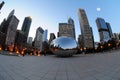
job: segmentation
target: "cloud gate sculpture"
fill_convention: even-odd
[[[58,38],[53,40],[50,45],[50,49],[55,55],[60,56],[71,56],[75,54],[76,52],[77,54],[77,48],[78,48],[76,40],[70,37],[61,36],[63,37],[58,37]]]

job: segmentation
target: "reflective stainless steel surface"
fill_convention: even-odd
[[[58,38],[53,40],[50,45],[50,49],[55,55],[60,56],[71,56],[77,52],[77,46],[78,48],[77,43],[73,38],[62,36],[63,37],[58,37]]]

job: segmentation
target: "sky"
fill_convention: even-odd
[[[34,38],[36,33],[36,29],[40,26],[45,30],[46,29],[48,29],[48,40],[49,38],[49,34],[54,32],[57,37],[58,27],[59,27],[58,24],[61,23],[65,23],[67,22],[69,17],[71,17],[74,21],[75,25],[76,39],[77,40],[79,34],[81,34],[80,26],[78,16],[78,9],[81,8],[85,10],[89,21],[90,26],[92,27],[95,41],[99,41],[99,35],[97,27],[95,21],[97,17],[100,17],[105,19],[105,21],[110,23],[112,30],[115,33],[120,33],[120,25],[119,27],[120,19],[120,4],[119,6],[120,0],[4,0],[5,4],[1,10],[0,19],[0,23],[2,22],[5,17],[6,19],[8,15],[14,8],[15,10],[15,15],[20,21],[17,29],[21,29],[24,19],[27,16],[31,16],[32,20],[31,28],[30,29],[29,36]],[[3,0],[0,0],[1,3]]]

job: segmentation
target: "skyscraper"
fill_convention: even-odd
[[[67,25],[69,24],[65,23],[59,23],[59,37],[62,36],[72,37],[71,32],[72,28]]]
[[[91,26],[90,28],[92,36],[93,43],[93,47],[95,47],[94,43],[95,44],[94,40],[93,31],[92,27]]]
[[[0,31],[0,46],[6,45],[5,44],[5,42],[6,34]]]
[[[14,8],[9,14],[7,18],[7,19],[13,15],[14,15],[15,11]]]
[[[43,36],[44,30],[40,27],[38,27],[36,31],[36,35],[34,40],[35,44],[34,42],[34,47],[41,50],[42,52],[42,48]]]
[[[32,42],[33,38],[32,37],[28,37],[27,43],[30,45],[32,45]]]
[[[119,34],[117,33],[113,33],[113,38],[117,41],[119,41]]]
[[[106,23],[104,19],[102,18],[98,18],[97,17],[96,22],[98,29],[100,37],[100,42],[108,42],[106,41],[110,40],[110,36],[108,27],[111,27],[107,24],[106,26]],[[107,27],[107,25],[108,25],[108,26]]]
[[[48,42],[47,36],[48,34],[48,30],[46,30],[48,29],[44,30],[43,37],[43,43],[44,41]]]
[[[17,28],[19,21],[15,15],[13,14],[10,16],[9,17],[6,22],[7,24],[5,28],[6,30],[5,34],[6,32],[6,39],[5,44],[8,45],[13,45],[15,41],[15,37]]]
[[[0,11],[2,8],[5,3],[3,0],[1,4],[0,2]]]
[[[27,37],[28,37],[29,32],[32,20],[30,16],[29,17],[25,17],[22,27],[22,31],[24,32]]]
[[[17,30],[16,33],[15,40],[15,44],[18,45],[23,45],[21,46],[26,45],[27,38],[24,33],[23,31],[19,30]]]
[[[50,34],[49,45],[53,39],[54,40],[56,37],[54,33],[50,33]]]
[[[82,35],[79,35],[78,38],[78,44],[79,48],[83,48],[84,46],[83,47]]]
[[[6,19],[4,19],[1,24],[0,26],[0,30],[2,33],[2,30],[6,23]]]
[[[75,39],[75,32],[74,23],[73,19],[69,18],[68,21],[68,23],[59,23],[59,33],[58,31],[59,37],[61,36],[64,36],[71,37]]]
[[[91,29],[88,21],[87,16],[84,9],[79,9],[78,12],[79,19],[81,30],[82,40],[83,42],[83,46],[86,48],[92,49],[94,47],[93,43],[94,45],[93,41],[93,37],[92,39],[93,33],[92,34]]]
[[[106,23],[108,30],[110,38],[112,38],[113,34],[110,24],[111,23],[106,22]]]
[[[73,29],[72,33],[73,31],[72,35],[73,33],[73,38],[76,39],[75,30],[74,20],[71,18],[68,19],[68,24],[72,26],[72,31]]]

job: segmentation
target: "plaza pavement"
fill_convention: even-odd
[[[112,51],[111,51],[100,53],[91,54],[83,55],[76,55],[72,57],[62,58],[51,55],[43,56],[37,57],[39,56],[23,56],[25,57],[19,56],[14,56],[0,55],[0,80],[120,80],[120,50]]]

